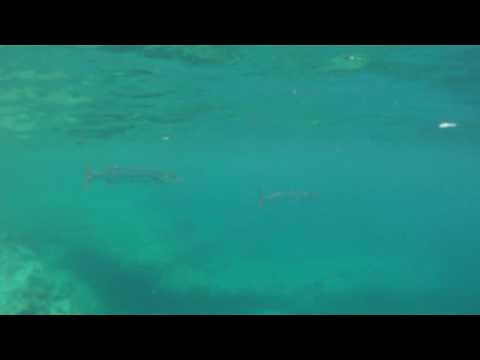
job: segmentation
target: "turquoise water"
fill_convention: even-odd
[[[4,252],[21,250],[30,255],[10,267],[11,255],[0,257],[5,269],[31,269],[28,276],[5,276],[0,285],[0,313],[157,314],[475,314],[480,312],[479,231],[480,47],[476,46],[0,46],[0,183],[1,187],[0,242]],[[169,183],[110,183],[98,177],[86,182],[86,169],[100,172],[115,166],[177,173],[179,181]],[[441,128],[440,123],[450,123],[453,127]]]

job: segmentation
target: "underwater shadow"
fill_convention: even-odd
[[[107,314],[249,314],[260,312],[273,306],[285,308],[288,304],[284,300],[274,296],[260,296],[254,293],[247,292],[234,294],[217,293],[207,289],[195,289],[178,292],[171,288],[161,288],[161,277],[168,275],[169,269],[162,273],[161,268],[150,266],[138,266],[125,262],[106,252],[99,249],[87,246],[76,246],[61,258],[61,265],[74,273],[77,277],[88,285],[99,298]]]

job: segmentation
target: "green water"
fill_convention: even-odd
[[[49,272],[42,279],[42,289],[53,289],[45,284],[60,274],[67,279],[58,291],[69,305],[63,313],[132,314],[480,314],[479,228],[480,46],[0,46],[0,246],[27,249]],[[3,277],[0,292],[3,313],[48,313],[51,296],[36,289],[40,276],[34,277],[13,295],[8,291],[20,277]],[[135,183],[111,184],[99,178],[85,182],[86,167],[100,172],[114,165],[174,172],[182,181],[167,184]],[[317,192],[318,198],[267,198],[275,192]],[[37,304],[14,310],[8,307],[20,301]],[[456,123],[456,127],[439,129],[441,122]],[[261,192],[267,200],[259,207]],[[12,256],[0,257],[5,264]]]

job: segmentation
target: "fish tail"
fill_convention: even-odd
[[[258,203],[260,208],[263,208],[264,206],[265,199],[262,189],[259,190],[259,194]]]
[[[93,177],[93,175],[90,167],[87,165],[85,168],[84,178],[85,180],[85,184],[88,185],[92,181]]]

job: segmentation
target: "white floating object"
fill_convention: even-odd
[[[453,128],[457,127],[457,124],[455,123],[443,122],[439,124],[438,127],[442,129],[445,128]]]
[[[163,136],[162,139],[163,141],[167,141],[171,138],[168,136]]]

